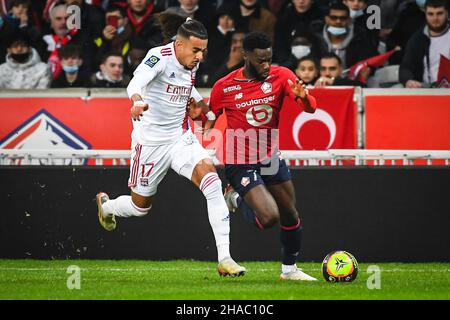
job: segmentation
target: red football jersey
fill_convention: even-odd
[[[230,164],[257,163],[270,156],[278,147],[278,128],[280,112],[285,98],[294,99],[295,97],[287,80],[290,79],[294,84],[297,78],[293,72],[284,67],[272,66],[268,77],[263,81],[245,78],[243,74],[243,67],[232,72],[215,83],[212,89],[209,104],[211,109],[217,117],[225,110],[228,124],[225,136],[226,144],[224,155],[224,163]],[[315,98],[309,95],[308,99],[312,107],[316,107]],[[298,98],[297,105],[303,108],[303,103]]]

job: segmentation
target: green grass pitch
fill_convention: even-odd
[[[357,279],[352,283],[344,283],[334,284],[325,282],[321,275],[319,263],[303,263],[299,264],[305,271],[320,280],[316,282],[295,282],[279,281],[279,262],[252,262],[242,263],[249,270],[243,278],[220,278],[216,272],[216,263],[212,262],[178,260],[174,261],[153,261],[131,260],[112,261],[104,260],[0,260],[0,299],[111,299],[192,300],[203,299],[207,300],[226,299],[274,300],[283,299],[444,299],[450,299],[450,263],[381,263],[375,264],[381,268],[381,288],[369,290],[367,286],[367,280],[372,274],[367,273],[368,264],[361,263]],[[68,290],[67,281],[71,274],[66,271],[71,264],[80,267],[80,289]]]

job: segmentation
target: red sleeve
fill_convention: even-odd
[[[294,84],[297,79],[298,79],[294,73],[290,70],[284,67],[282,71],[283,75],[283,76],[279,78],[283,79],[284,83],[284,94],[287,96],[291,99],[295,100],[296,96],[295,95],[292,91],[288,82],[288,80],[291,80]],[[297,99],[295,103],[307,112],[314,112],[317,106],[316,100],[313,96],[309,94],[307,98],[311,107],[312,108],[307,108],[301,100],[302,99]]]
[[[220,81],[215,83],[213,87],[210,95],[209,106],[210,110],[218,117],[223,111],[224,107],[222,101],[222,93],[223,95],[222,82]]]

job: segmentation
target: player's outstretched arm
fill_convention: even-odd
[[[305,112],[312,113],[316,112],[315,111],[316,106],[316,102],[314,97],[309,95],[309,92],[302,80],[297,79],[294,84],[293,80],[287,79],[288,83],[295,97],[294,101],[298,102],[299,99]]]

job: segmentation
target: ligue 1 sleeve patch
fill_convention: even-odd
[[[152,68],[157,64],[160,59],[160,58],[157,57],[153,55],[150,57],[149,57],[145,63],[147,65]]]

